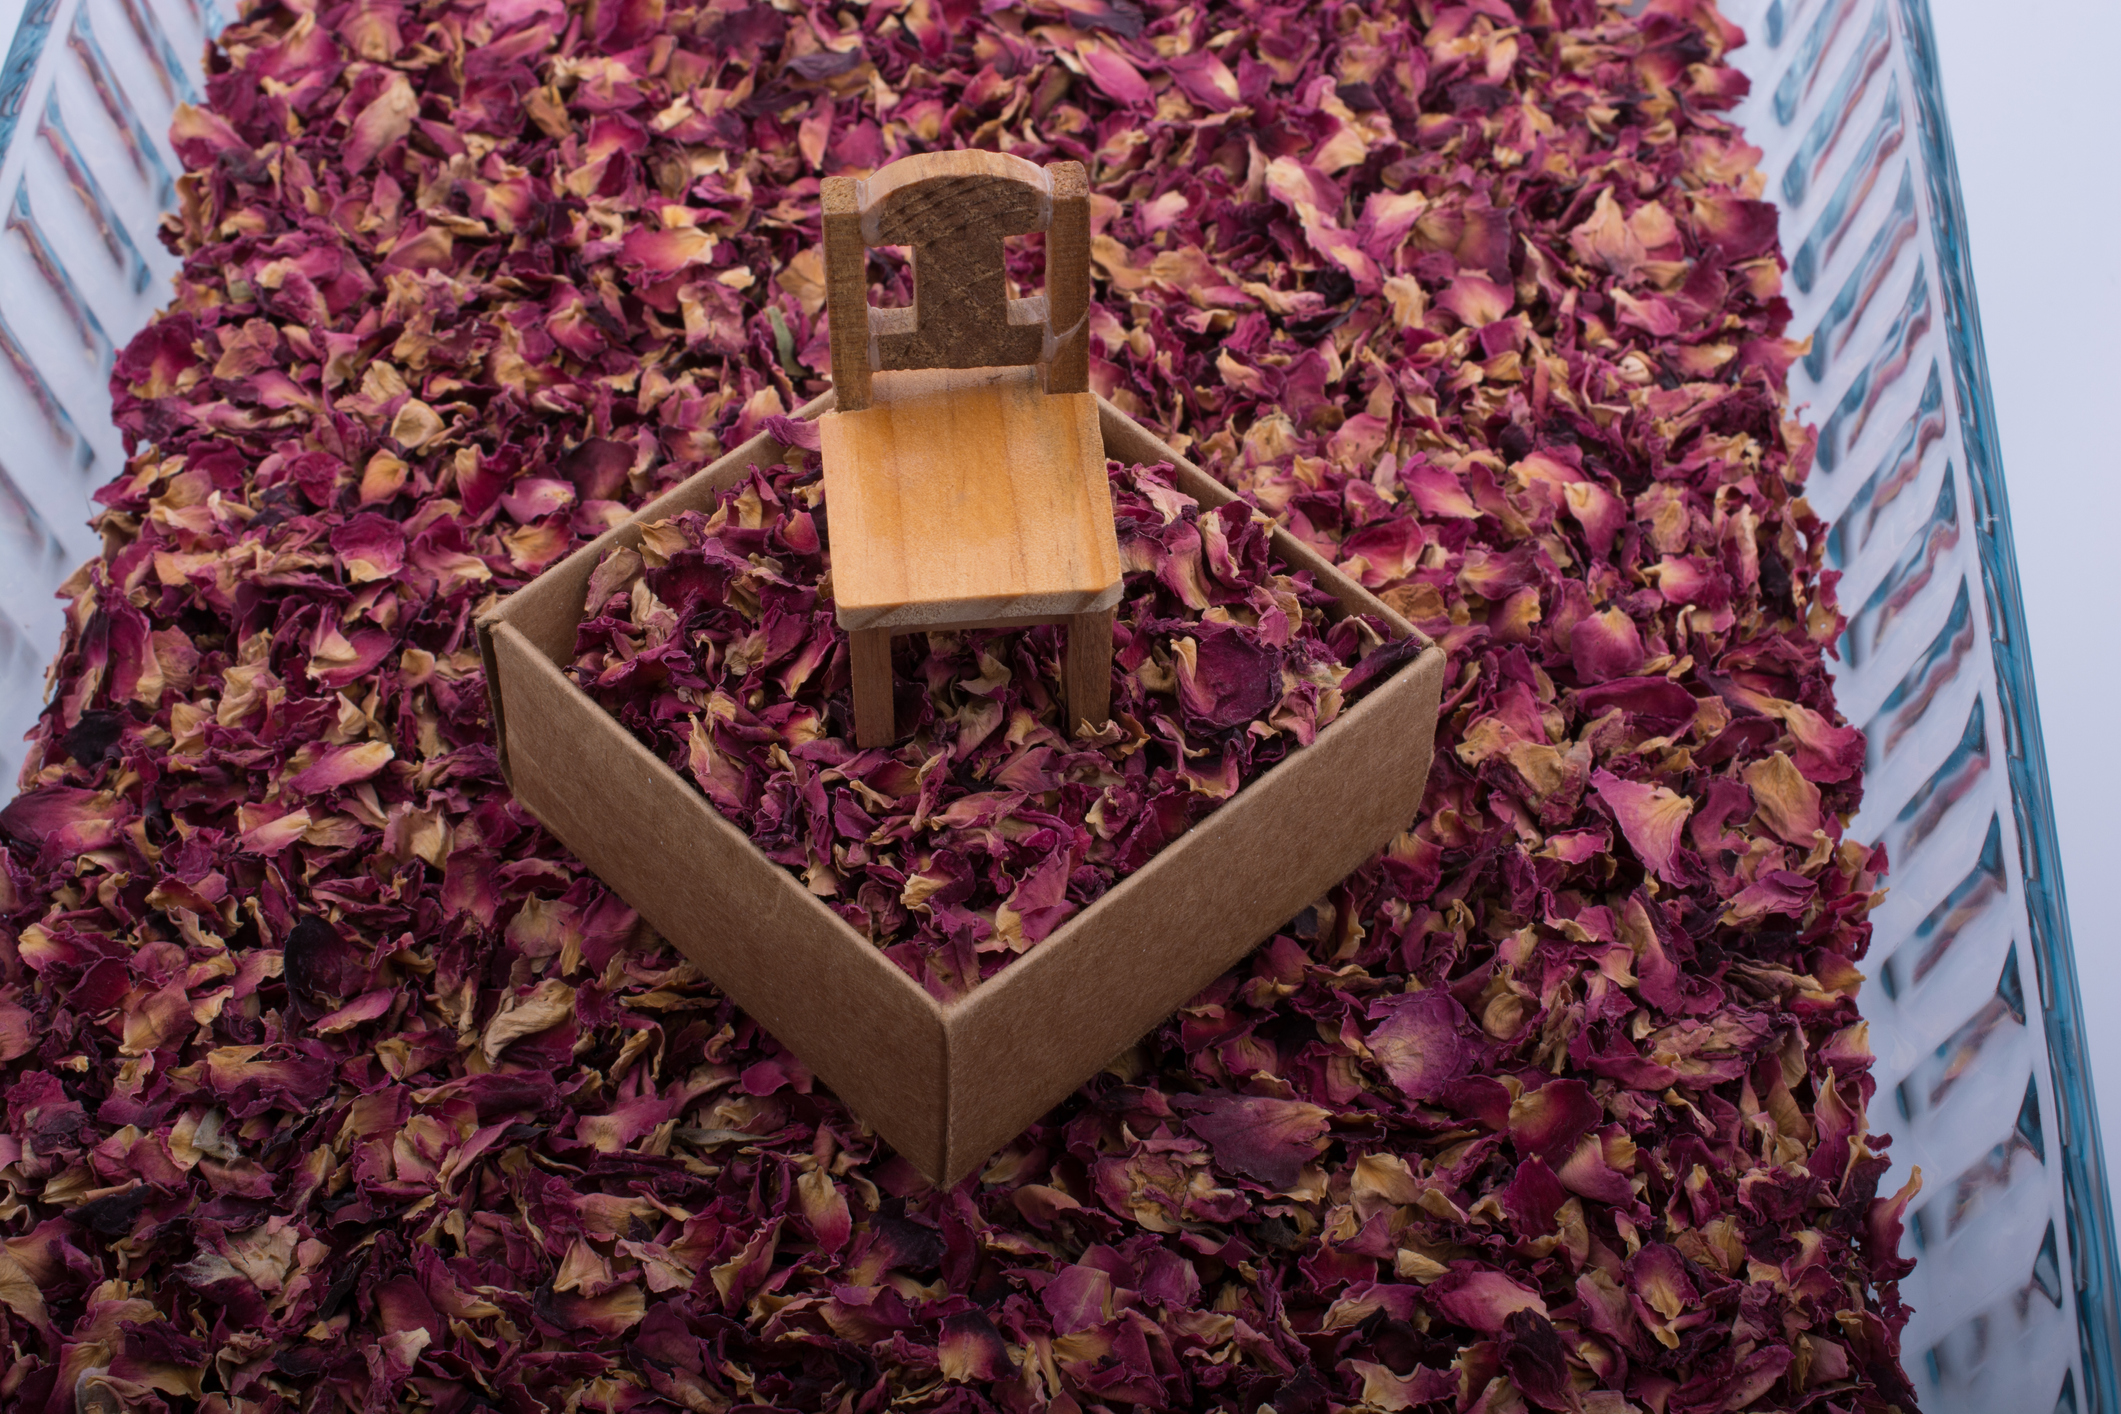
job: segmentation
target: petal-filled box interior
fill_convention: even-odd
[[[501,604],[479,624],[503,765],[515,793],[548,827],[930,1179],[952,1182],[1065,1096],[1270,933],[1412,824],[1428,772],[1445,656],[1388,607],[1287,532],[1273,532],[1272,555],[1333,597],[1339,614],[1360,613],[1419,650],[1333,721],[997,975],[951,1000],[936,997],[753,843],[689,782],[568,678],[591,575],[613,547],[639,545],[643,528],[687,511],[707,511],[753,468],[784,460],[789,448],[763,432],[553,567]],[[1233,494],[1102,399],[1098,411],[1107,456],[1125,463],[1169,463],[1178,489],[1207,508],[1227,504]],[[829,395],[798,413],[812,418],[830,407]]]

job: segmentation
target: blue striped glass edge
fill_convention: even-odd
[[[2115,1355],[2121,1350],[2121,1260],[2117,1260],[2113,1213],[2083,1036],[2085,1028],[2003,469],[1967,238],[1967,223],[1942,92],[1929,0],[1898,0],[1909,53],[1945,310],[1946,338],[1958,400],[2007,755],[2029,927],[2061,1125],[2063,1178],[2070,1228],[2081,1352],[2091,1410],[2121,1414]]]

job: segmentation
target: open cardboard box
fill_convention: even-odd
[[[567,846],[933,1182],[957,1181],[1413,822],[1427,778],[1445,658],[1433,643],[1323,730],[1000,973],[955,1002],[941,1003],[755,846],[693,787],[566,678],[590,573],[611,547],[638,545],[641,526],[690,510],[706,511],[751,467],[786,460],[783,444],[758,434],[512,594],[478,623],[503,771],[516,796]],[[1131,464],[1169,462],[1183,491],[1209,507],[1234,499],[1231,492],[1101,397],[1098,410],[1107,456]],[[1276,529],[1272,549],[1286,567],[1308,570],[1345,612],[1371,613],[1399,636],[1421,638],[1414,628],[1305,544]],[[815,418],[833,406],[829,392],[795,414]]]

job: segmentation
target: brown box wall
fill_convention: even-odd
[[[638,543],[640,526],[689,510],[705,511],[751,466],[784,460],[786,448],[760,434],[540,575],[479,623],[503,770],[519,799],[561,840],[930,1179],[949,1183],[964,1175],[1414,821],[1428,767],[1445,659],[1434,645],[1076,917],[965,998],[942,1004],[758,849],[685,780],[565,677],[589,576],[608,548]],[[1107,456],[1130,463],[1171,462],[1181,490],[1212,507],[1233,495],[1102,398],[1099,409]],[[1288,567],[1306,570],[1348,610],[1373,614],[1404,636],[1418,633],[1302,542],[1277,529],[1273,551]],[[796,413],[811,418],[830,409],[829,393]]]

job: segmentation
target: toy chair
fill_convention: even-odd
[[[825,260],[836,410],[821,419],[821,448],[837,621],[850,635],[857,743],[867,749],[895,738],[890,643],[896,633],[1055,623],[1066,624],[1065,682],[1071,728],[1109,717],[1112,623],[1122,579],[1097,403],[1087,381],[1089,210],[1086,172],[1072,160],[1041,167],[1013,155],[961,149],[901,159],[862,180],[836,176],[823,182]],[[912,248],[913,307],[874,310],[867,303],[866,250],[881,244]],[[1045,231],[1045,295],[1014,300],[1007,295],[1003,237]]]

